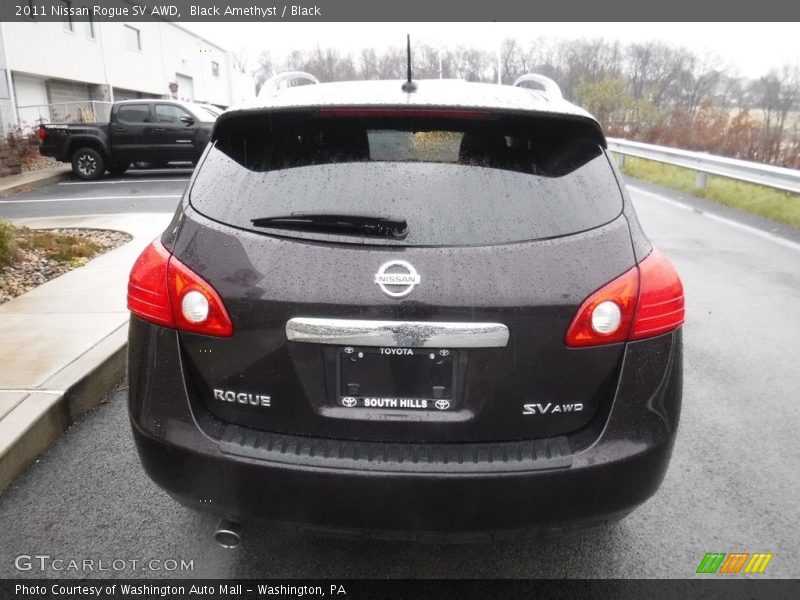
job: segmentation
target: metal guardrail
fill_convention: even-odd
[[[689,151],[613,138],[607,138],[609,151],[623,156],[632,156],[690,169],[697,172],[696,186],[701,188],[706,186],[708,175],[715,175],[794,193],[800,194],[800,170],[779,167],[753,162],[722,157],[699,152]]]

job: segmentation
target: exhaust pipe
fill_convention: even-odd
[[[240,523],[223,518],[219,521],[214,534],[214,538],[217,543],[224,548],[232,549],[238,547],[241,542],[241,532],[242,528]]]

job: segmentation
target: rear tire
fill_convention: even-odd
[[[105,161],[101,153],[93,148],[88,147],[84,147],[75,151],[72,156],[72,169],[76,176],[83,180],[96,180],[101,178],[105,171]]]
[[[127,171],[130,166],[130,163],[123,164],[116,164],[108,166],[108,172],[113,176],[119,176],[123,174]]]

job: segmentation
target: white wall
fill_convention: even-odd
[[[94,40],[86,36],[85,23],[74,22],[75,33],[65,31],[61,22],[28,21],[3,23],[8,52],[7,60],[9,67],[14,71],[55,78],[76,80],[92,83],[103,83],[105,79],[103,68],[101,47],[97,39],[98,24],[95,25],[96,36]]]
[[[252,76],[231,70],[233,92],[231,104],[235,105],[255,97],[255,81]]]
[[[169,96],[169,83],[176,81],[178,74],[192,78],[194,100],[226,106],[254,96],[254,86],[251,77],[233,72],[229,53],[180,27],[166,22],[128,23],[140,32],[141,50],[130,49],[126,43],[125,22],[94,23],[95,39],[87,35],[87,23],[73,22],[74,32],[65,31],[63,22],[29,21],[3,24],[8,51],[7,63],[12,71],[21,75],[32,75],[47,79],[58,79],[100,84],[108,83],[113,87],[162,96]],[[219,64],[219,76],[213,76],[212,62]]]
[[[189,98],[202,100],[204,93],[202,82],[201,40],[195,36],[177,27],[162,24],[161,28],[163,36],[165,72],[167,81],[178,82],[179,88],[177,96],[183,99]],[[191,92],[188,88],[187,80],[191,80]]]
[[[169,91],[163,75],[164,69],[162,54],[163,50],[159,23],[146,22],[125,24],[121,22],[105,22],[101,24],[109,79],[111,86],[155,94],[166,95]],[[141,50],[130,49],[126,44],[126,25],[140,31]]]
[[[227,105],[231,103],[231,92],[228,62],[228,53],[182,28],[163,23],[161,25],[163,36],[165,72],[169,81],[177,81],[176,74],[192,78],[194,97],[195,101]],[[211,62],[216,62],[219,66],[219,74],[214,76]],[[182,91],[179,87],[178,97],[183,97]]]

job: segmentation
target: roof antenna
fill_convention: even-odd
[[[412,81],[411,53],[410,38],[410,34],[407,34],[407,81],[403,83],[402,87],[402,91],[409,93],[415,92],[417,88],[417,84]]]

